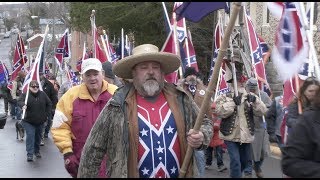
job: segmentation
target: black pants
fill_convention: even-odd
[[[4,96],[4,100],[5,112],[8,113],[9,103],[8,98],[5,98]]]
[[[211,147],[209,146],[206,150],[205,154],[206,156],[206,165],[212,165],[213,156],[212,155],[214,150],[214,155],[217,161],[216,160],[217,164],[217,167],[219,167],[223,165],[224,165],[223,160],[223,151],[222,146]]]

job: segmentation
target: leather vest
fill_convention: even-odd
[[[227,136],[231,134],[234,128],[236,118],[237,114],[237,108],[235,108],[234,113],[230,116],[226,118],[222,118],[222,120],[220,126],[220,132],[225,136]],[[252,106],[249,106],[245,105],[245,115],[248,127],[249,130],[251,135],[254,135],[254,127],[255,125],[253,115],[253,110]]]

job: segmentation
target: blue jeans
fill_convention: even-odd
[[[260,172],[262,171],[261,167],[264,161],[264,159],[259,160],[261,161],[255,161],[249,160],[247,165],[244,170],[245,175],[246,174],[251,174],[252,176],[252,168],[253,170],[253,167],[256,172]],[[254,166],[252,166],[252,161],[254,164]]]
[[[200,178],[204,177],[205,165],[205,155],[203,150],[200,151],[194,150],[195,160],[196,158],[196,164],[198,168],[199,172],[199,174],[198,178]]]
[[[16,119],[21,120],[22,116],[22,109],[16,104],[18,103],[10,103],[10,107],[11,107],[10,111],[10,115],[12,116],[16,116]]]
[[[217,167],[219,167],[223,165],[224,165],[223,160],[223,151],[222,146],[211,147],[209,146],[206,150],[206,165],[210,166],[211,164],[212,166],[212,153],[214,149],[214,155],[217,161]]]
[[[225,140],[225,143],[227,147],[228,152],[230,159],[230,177],[233,178],[240,178],[242,177],[242,173],[244,170],[248,165],[249,160],[253,160],[251,158],[251,144],[249,143],[244,143],[240,144],[239,142],[234,142]]]
[[[33,154],[40,152],[40,144],[42,132],[43,124],[38,125],[34,125],[29,123],[25,121],[22,121],[23,127],[25,128],[26,134],[26,147],[27,155],[29,156],[33,156]]]

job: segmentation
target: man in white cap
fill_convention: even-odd
[[[201,150],[206,148],[212,136],[212,124],[210,120],[206,118],[203,119],[201,127],[199,131],[194,131],[193,128],[199,109],[192,99],[184,92],[182,88],[170,83],[165,82],[164,76],[175,71],[180,65],[180,58],[172,53],[160,52],[157,46],[149,44],[143,44],[133,49],[133,54],[117,62],[113,67],[113,71],[118,77],[126,79],[132,79],[133,82],[120,87],[106,106],[101,113],[92,129],[84,147],[81,158],[78,177],[98,177],[98,166],[106,153],[108,155],[107,164],[110,177],[126,177],[141,178],[158,177],[177,178],[179,174],[181,166],[185,157],[188,145],[196,150]],[[192,157],[186,173],[186,177],[191,177],[199,175]]]
[[[73,87],[66,92],[58,101],[53,121],[52,129],[51,130],[54,142],[60,151],[64,155],[65,165],[66,169],[72,177],[76,178],[82,149],[92,127],[101,111],[102,110],[117,88],[118,87],[104,80],[104,74],[101,62],[97,59],[93,58],[88,59],[84,60],[81,66],[82,84]],[[105,160],[101,163],[100,168],[99,177],[106,177],[106,167]]]

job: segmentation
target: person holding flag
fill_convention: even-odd
[[[39,90],[39,84],[37,80],[32,80],[29,84],[29,88],[28,92],[21,95],[18,100],[18,105],[25,111],[25,115],[22,121],[22,124],[26,131],[26,141],[27,161],[30,162],[34,160],[33,158],[34,154],[37,158],[42,158],[40,151],[40,144],[42,135],[42,131],[44,124],[47,120],[47,117],[51,117],[51,109],[52,105],[51,101],[45,93],[45,92]],[[24,102],[27,97],[27,103]]]
[[[251,145],[254,139],[254,116],[262,116],[267,110],[265,105],[258,96],[245,90],[245,84],[243,72],[243,62],[240,55],[240,47],[233,47],[233,53],[234,55],[232,59],[235,64],[232,71],[227,68],[226,71],[226,79],[228,83],[234,83],[234,86],[230,86],[231,92],[224,94],[218,96],[216,100],[216,113],[222,118],[221,122],[219,135],[221,139],[223,139],[226,145],[230,159],[230,178],[241,178],[245,168],[249,166],[249,161],[252,160],[250,151]],[[251,175],[245,174],[245,178]],[[228,60],[232,57],[228,56]]]
[[[26,74],[22,69],[20,72],[19,70],[17,77],[13,80],[12,87],[11,91],[10,91],[12,98],[11,102],[10,103],[11,108],[10,112],[13,119],[17,118],[15,119],[21,120],[22,111],[20,107],[17,104],[18,99],[22,93],[22,88]]]

